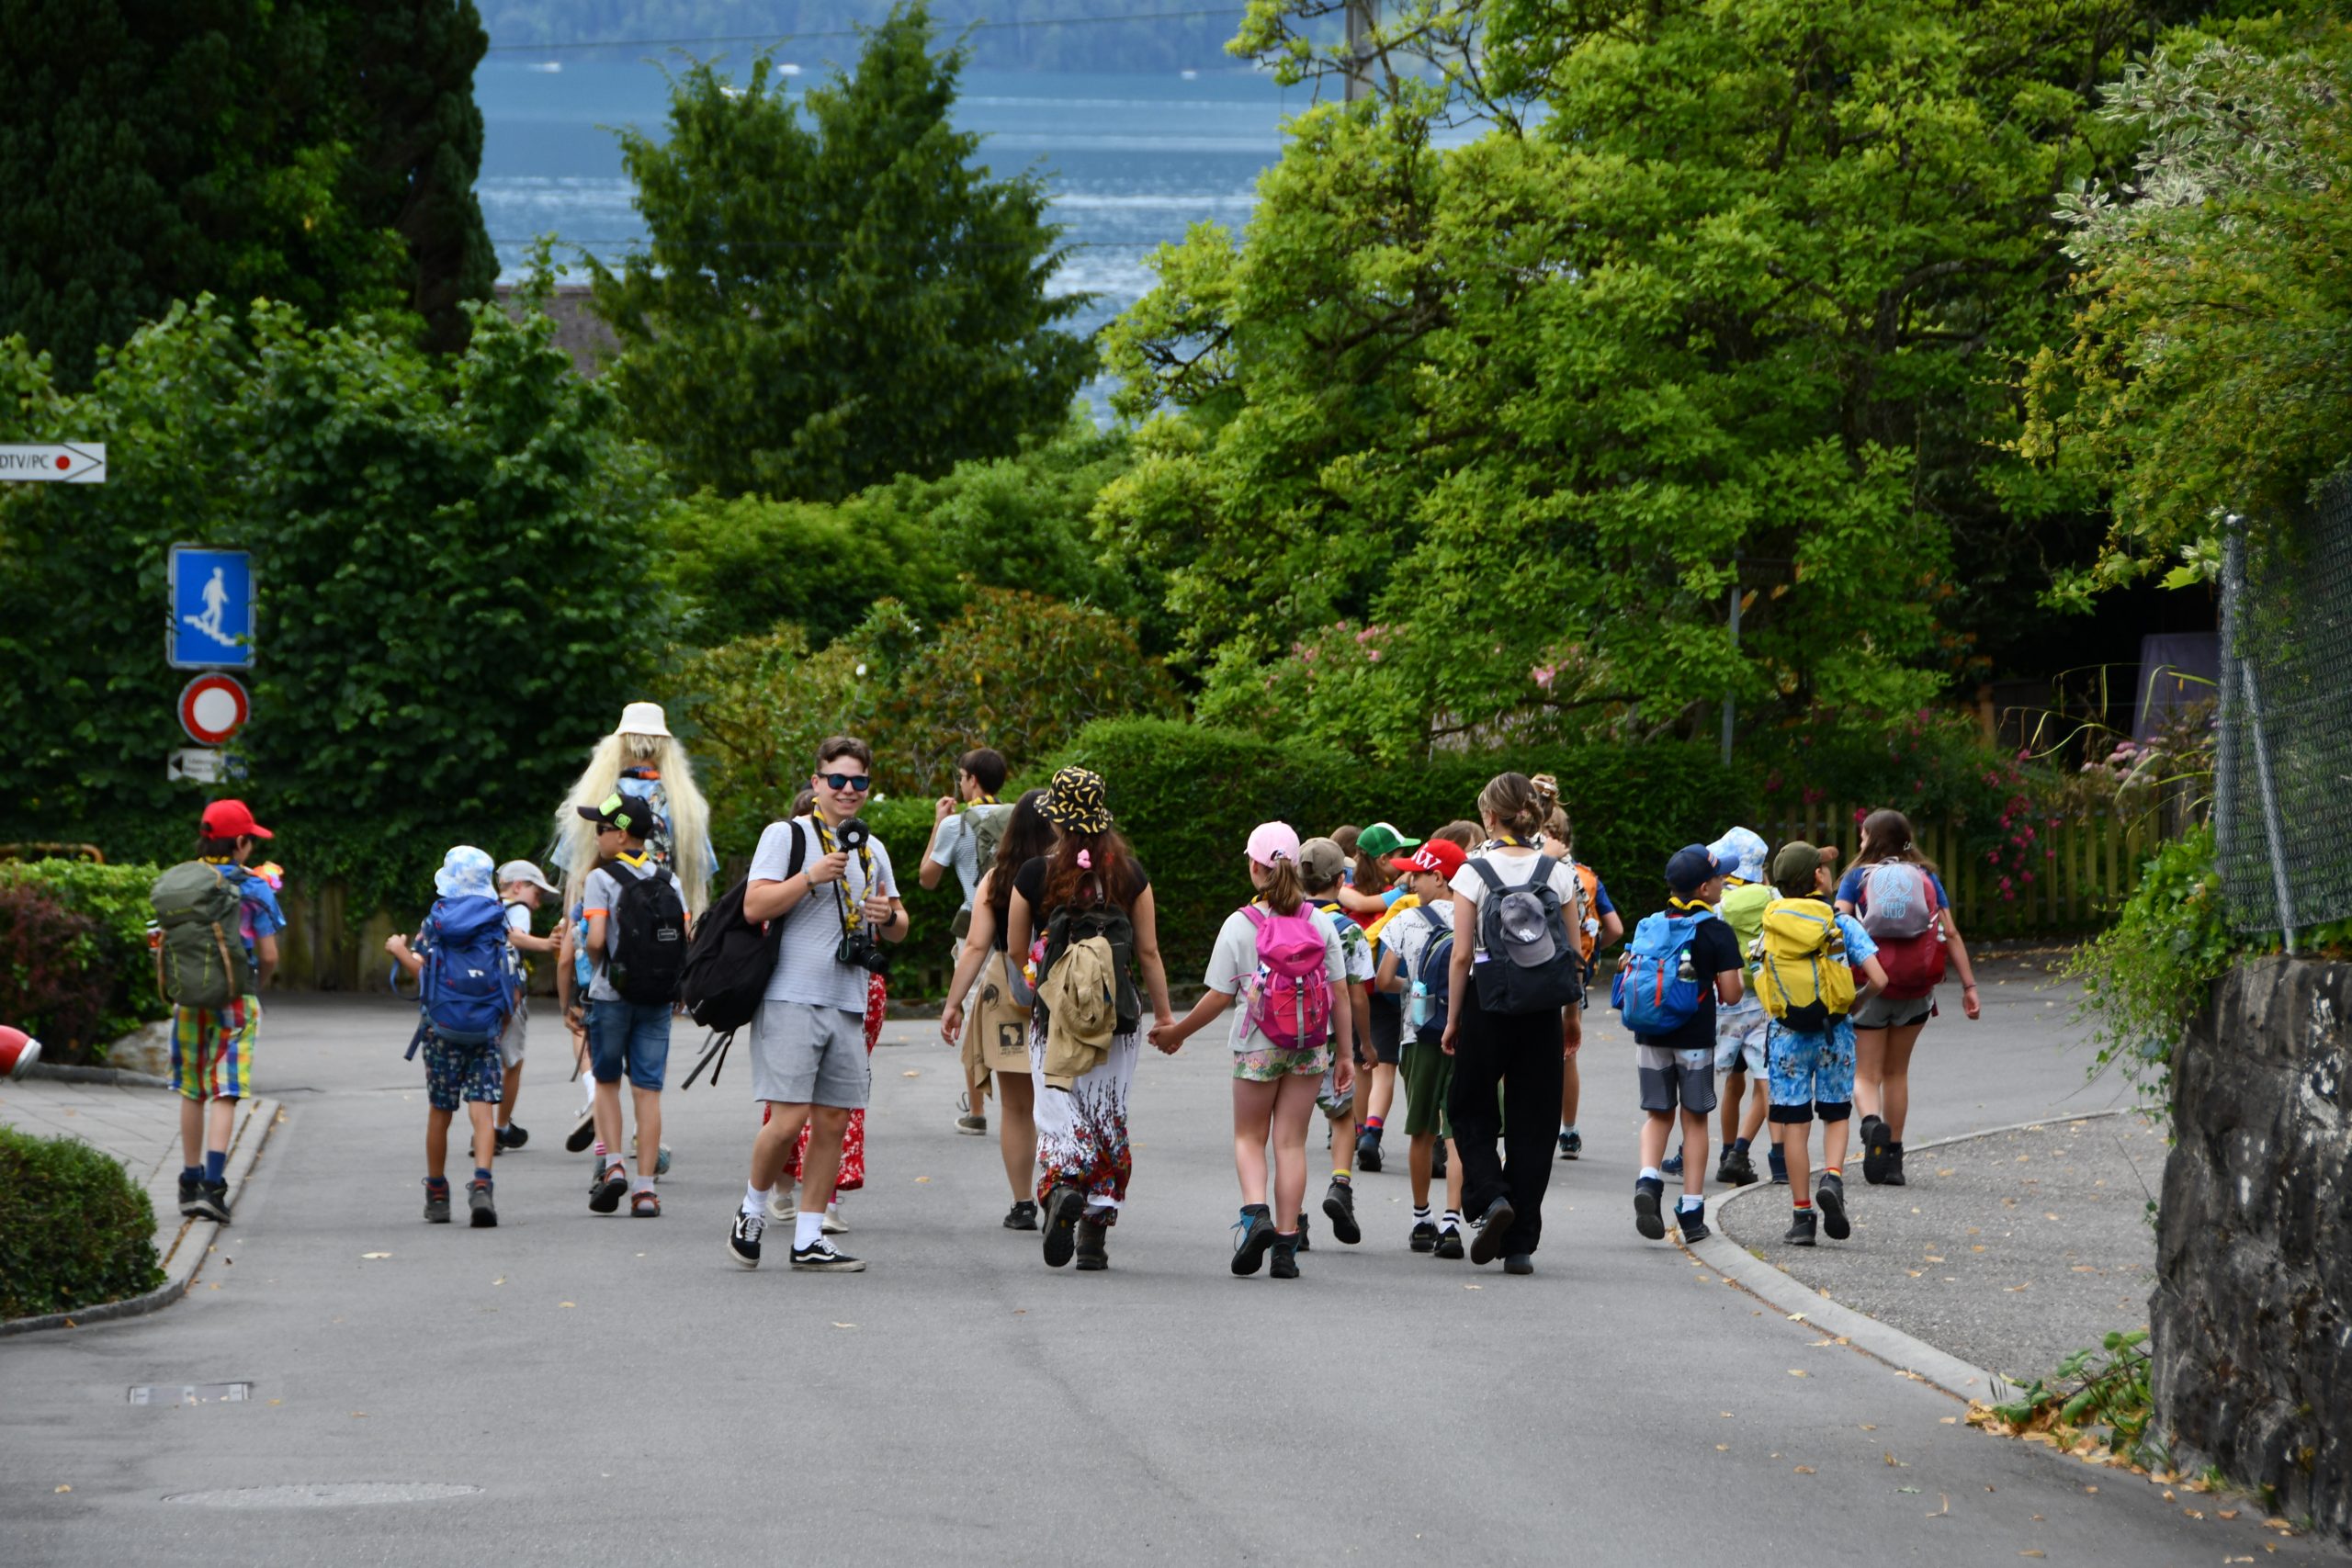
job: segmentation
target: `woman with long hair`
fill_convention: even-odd
[[[650,857],[676,875],[688,913],[698,917],[707,905],[711,879],[719,865],[709,838],[709,809],[695,781],[690,758],[667,727],[663,708],[650,701],[628,703],[615,731],[600,739],[584,771],[556,809],[556,831],[548,853],[564,878],[564,907],[570,910],[595,862],[594,827],[578,817],[575,807],[599,803],[616,792],[649,799],[660,821],[646,841]]]
[[[1007,938],[1015,878],[1025,864],[1051,854],[1056,831],[1041,812],[1047,792],[1033,788],[1014,804],[993,858],[975,886],[969,929],[948,988],[949,1000],[941,1017],[941,1035],[949,1045],[961,1044],[967,1082],[994,1086],[998,1096],[1000,1148],[1014,1200],[1002,1224],[1007,1230],[1034,1231],[1039,1228],[1034,1182],[1037,1144],[1029,1043],[1030,996],[1025,984],[1017,987]],[[969,993],[978,998],[971,1018],[966,1019],[962,999]]]
[[[1048,1020],[1043,1009],[1034,1009],[1029,1036],[1039,1172],[1035,1190],[1043,1210],[1044,1256],[1048,1266],[1059,1267],[1076,1258],[1082,1271],[1107,1268],[1107,1232],[1116,1223],[1133,1170],[1125,1107],[1143,1034],[1140,1027],[1114,1036],[1097,1062],[1064,1087],[1048,1082]],[[1102,778],[1088,770],[1068,766],[1056,773],[1038,809],[1059,834],[1050,853],[1031,858],[1015,874],[1004,917],[1009,964],[1041,962],[1057,914],[1124,914],[1132,931],[1131,949],[1156,1025],[1172,1019],[1148,873],[1115,829]]]
[[[1860,1112],[1864,1180],[1871,1184],[1904,1185],[1903,1138],[1908,1110],[1908,1068],[1919,1034],[1937,1010],[1933,993],[1948,957],[1962,977],[1963,1013],[1971,1021],[1980,1017],[1981,1006],[1973,964],[1936,868],[1918,852],[1912,825],[1900,810],[1882,807],[1864,818],[1855,863],[1837,886],[1836,908],[1856,917],[1879,945],[1879,962],[1888,974],[1889,985],[1858,1000],[1849,1016],[1856,1043],[1855,1108]]]

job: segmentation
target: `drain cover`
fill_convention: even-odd
[[[164,1502],[226,1507],[265,1508],[333,1506],[443,1500],[478,1495],[483,1488],[468,1484],[409,1483],[348,1482],[339,1483],[275,1485],[202,1491],[166,1495]]]
[[[243,1402],[250,1399],[254,1385],[250,1381],[180,1385],[134,1385],[128,1390],[128,1403],[136,1405],[180,1405],[223,1402]]]

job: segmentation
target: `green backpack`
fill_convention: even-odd
[[[241,932],[242,899],[237,887],[210,863],[197,861],[179,863],[164,871],[151,888],[150,899],[162,937],[155,949],[158,990],[164,998],[181,1008],[222,1009],[254,989],[254,977]]]
[[[1011,805],[990,802],[967,807],[963,816],[965,830],[973,842],[979,876],[985,876],[992,867],[1013,809]],[[951,935],[959,942],[968,935],[971,919],[971,908],[967,905],[960,908],[951,923]]]

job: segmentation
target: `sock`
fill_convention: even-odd
[[[1562,1130],[1564,1134],[1578,1134],[1577,1125],[1572,1122],[1565,1125]]]
[[[477,1167],[474,1173],[474,1179],[486,1186],[490,1185],[492,1180],[492,1172],[488,1168]]]
[[[1351,1169],[1344,1168],[1335,1168],[1332,1174],[1332,1179],[1335,1184],[1347,1185],[1351,1184]]]
[[[1416,1224],[1430,1223],[1431,1212],[1428,1205],[1416,1205],[1413,1210],[1413,1217]]]
[[[1443,1212],[1441,1229],[1447,1230],[1457,1230],[1463,1221],[1460,1212],[1449,1208]]]
[[[1826,1177],[1832,1176],[1839,1177],[1842,1180],[1842,1168],[1838,1165],[1829,1165],[1823,1168],[1821,1174]]]
[[[1792,1206],[1798,1213],[1809,1213],[1813,1206],[1809,1198],[1802,1196],[1792,1198]]]
[[[424,1179],[430,1192],[439,1195],[447,1193],[448,1185],[446,1177],[428,1177]]]
[[[1378,1116],[1366,1116],[1363,1130],[1376,1136],[1384,1129],[1385,1118]]]
[[[217,1184],[225,1179],[226,1151],[208,1151],[205,1156],[202,1179],[208,1183]]]
[[[812,1246],[822,1237],[822,1213],[801,1211],[796,1215],[795,1249],[804,1249]]]
[[[1735,1140],[1734,1147],[1736,1152],[1745,1155],[1750,1150],[1751,1141],[1748,1137],[1739,1137]]]
[[[1679,1201],[1678,1213],[1684,1213],[1699,1211],[1703,1210],[1703,1199],[1702,1195],[1686,1193]]]
[[[200,1181],[203,1177],[203,1168],[201,1165],[184,1166],[180,1179],[185,1181]]]
[[[600,1164],[605,1160],[607,1151],[605,1142],[600,1137],[593,1144],[593,1155]]]
[[[1663,1176],[1661,1169],[1655,1166],[1647,1166],[1642,1168],[1639,1177],[1640,1180],[1663,1182]]]
[[[654,1190],[654,1180],[641,1169],[635,1184],[635,1191],[650,1191]]]
[[[740,1209],[742,1213],[764,1218],[767,1202],[773,1192],[773,1188],[764,1190],[750,1185],[747,1181],[746,1193]]]

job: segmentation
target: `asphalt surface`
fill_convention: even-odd
[[[1137,1176],[1107,1274],[1045,1269],[1034,1238],[999,1228],[1007,1197],[992,1142],[953,1134],[954,1056],[899,1025],[876,1060],[869,1189],[847,1206],[865,1275],[741,1273],[721,1256],[753,1128],[746,1069],[668,1100],[674,1166],[658,1222],[589,1214],[582,1161],[560,1150],[572,1094],[544,1036],[520,1109],[535,1142],[501,1164],[499,1229],[420,1224],[422,1070],[400,1058],[408,1018],[389,1003],[285,998],[265,1021],[255,1082],[288,1108],[192,1297],[152,1318],[0,1342],[0,1562],[12,1565],[414,1563],[1063,1562],[1634,1562],[1690,1551],[1803,1551],[1810,1561],[2120,1563],[2342,1562],[2330,1548],[2185,1512],[2146,1483],[1969,1429],[1958,1403],[1760,1304],[1631,1226],[1634,1074],[1601,1016],[1586,1052],[1586,1159],[1560,1167],[1537,1274],[1523,1280],[1408,1254],[1402,1176],[1364,1178],[1365,1245],[1346,1250],[1320,1235],[1297,1282],[1232,1279],[1225,1264],[1233,1210],[1227,1064],[1211,1039],[1143,1066],[1132,1101]],[[1987,1022],[1940,1024],[1919,1065],[1919,1138],[2112,1101],[2118,1086],[2086,1089],[2049,1010],[2021,985],[1995,988]],[[250,1380],[245,1402],[135,1406],[130,1386]]]
[[[1783,1244],[1788,1204],[1760,1192],[1724,1207],[1724,1233],[1783,1271],[1871,1316],[2020,1383],[2052,1372],[2070,1352],[2100,1343],[2107,1332],[2144,1328],[2155,1277],[2155,1235],[2146,1208],[2161,1183],[2166,1145],[2161,1126],[2135,1114],[2049,1122],[1909,1153],[1903,1189],[1863,1185],[1858,1161],[1849,1161],[1852,1238],[1807,1249]]]

